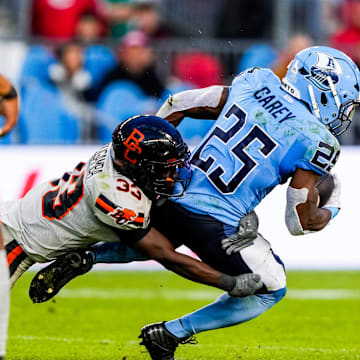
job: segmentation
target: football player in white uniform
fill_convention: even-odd
[[[252,293],[262,286],[259,275],[254,274],[242,275],[240,279],[224,274],[197,260],[177,252],[172,244],[155,229],[148,227],[150,210],[153,203],[170,196],[181,196],[190,181],[191,173],[189,162],[189,150],[178,131],[169,123],[163,119],[155,116],[138,116],[129,119],[119,125],[114,131],[112,141],[94,154],[87,163],[80,162],[72,171],[64,173],[62,177],[39,185],[28,192],[24,198],[2,204],[5,245],[8,259],[11,285],[35,262],[47,262],[58,258],[72,249],[85,248],[98,242],[123,241],[133,246],[148,258],[156,259],[167,268],[187,278],[232,292],[233,296],[242,296],[244,284]],[[46,290],[54,295],[68,279],[61,273],[58,278],[55,271],[52,280],[59,286],[58,290],[50,286]],[[81,257],[71,258],[70,267],[79,266],[79,272],[73,276],[88,270],[76,262],[83,261]]]
[[[0,305],[0,360],[5,356],[5,348],[6,344],[9,310],[9,275],[6,261],[6,257],[2,235],[0,229]],[[19,106],[19,102],[16,90],[8,80],[4,76],[0,75],[0,114],[4,116],[5,122],[0,129],[0,138],[7,134],[17,123]]]

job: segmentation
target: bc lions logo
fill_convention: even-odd
[[[140,142],[144,139],[144,134],[137,129],[135,128],[131,134],[129,136],[123,143],[126,148],[124,155],[125,160],[126,159],[133,164],[134,164],[138,163],[136,158],[132,158],[129,156],[129,152],[136,152],[141,155],[142,150],[140,146],[139,147]]]
[[[115,222],[118,224],[125,224],[134,220],[137,216],[136,212],[130,209],[125,208],[123,209],[122,209],[118,207],[111,213],[109,215],[114,218]]]
[[[326,91],[331,90],[327,78],[330,76],[334,84],[334,85],[339,81],[339,77],[343,72],[340,64],[335,58],[328,55],[324,53],[317,52],[318,59],[316,63],[310,68],[311,74],[306,76],[306,77],[311,83],[322,91]]]

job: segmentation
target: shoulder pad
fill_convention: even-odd
[[[122,229],[129,228],[147,228],[149,221],[149,215],[152,202],[146,196],[134,183],[124,176],[120,175],[116,177],[95,177],[92,183],[91,196],[91,200],[93,204],[95,216],[102,222],[108,225]]]

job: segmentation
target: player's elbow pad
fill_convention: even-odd
[[[172,95],[162,106],[159,110],[156,115],[160,117],[165,118],[176,112],[183,111],[193,108],[204,107],[210,107],[215,108],[219,105],[221,98],[222,92],[224,88],[223,86],[214,85],[206,88],[189,90]]]
[[[289,231],[292,235],[303,235],[306,233],[303,228],[300,221],[296,208],[296,206],[307,201],[308,189],[304,188],[300,189],[296,189],[289,186],[287,190],[287,200],[285,218],[285,222],[287,227]]]

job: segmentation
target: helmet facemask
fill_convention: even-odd
[[[153,186],[155,194],[160,196],[173,197],[181,197],[184,193],[190,182],[192,174],[192,171],[190,165],[190,153],[188,150],[182,159],[173,159],[166,162],[149,162],[152,168],[148,173],[153,174]]]
[[[332,134],[339,136],[347,130],[351,123],[354,112],[359,103],[359,92],[360,74],[358,69],[351,59],[338,50],[327,47],[310,47],[298,53],[288,67],[288,71],[285,77],[282,81],[282,88],[296,98],[305,104],[312,114],[322,123],[326,126]]]
[[[360,101],[358,100],[350,100],[340,106],[338,117],[328,125],[329,129],[334,135],[338,136],[342,134],[348,129],[352,122],[352,119],[356,110],[356,108],[360,105]]]
[[[340,99],[334,84],[330,76],[327,76],[326,80],[330,89],[331,96],[327,95],[323,91],[320,96],[320,105],[316,100],[314,92],[312,85],[308,85],[309,96],[311,100],[311,106],[313,114],[323,123],[327,126],[330,132],[336,136],[340,136],[342,134],[348,129],[351,124],[354,113],[357,107],[360,103],[360,100],[350,100],[346,102],[341,103]],[[329,117],[321,117],[321,106],[326,107],[331,100],[334,103],[338,109],[337,114],[335,111],[330,115],[334,119],[329,119]]]
[[[183,158],[170,160],[166,162],[160,162],[143,159],[139,164],[135,165],[122,161],[114,160],[115,168],[122,174],[132,179],[136,185],[140,187],[143,192],[152,200],[156,200],[160,197],[181,197],[187,188],[191,180],[192,172],[190,165],[190,152],[187,150]]]

